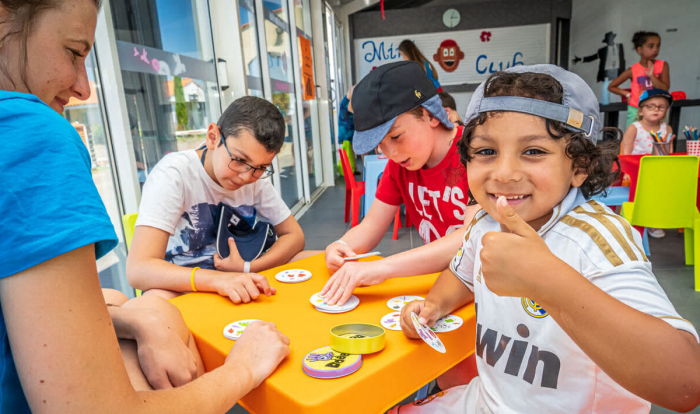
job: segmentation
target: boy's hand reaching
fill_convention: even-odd
[[[363,286],[369,286],[379,284],[383,282],[387,279],[383,270],[381,260],[377,261],[365,262],[347,263],[331,277],[322,289],[321,294],[326,296],[326,303],[330,305],[336,304],[343,305],[351,296],[355,288]]]
[[[401,327],[404,334],[409,338],[416,339],[420,338],[419,334],[416,331],[411,318],[411,312],[416,313],[418,316],[420,323],[428,326],[429,327],[433,327],[439,318],[444,316],[434,303],[421,300],[422,301],[412,301],[404,306],[401,311]]]
[[[228,242],[230,253],[228,257],[224,259],[216,252],[213,257],[214,261],[214,265],[217,270],[229,272],[241,272],[244,270],[244,266],[245,260],[241,256],[237,248],[235,241],[232,237],[229,237]]]
[[[482,239],[483,248],[480,253],[483,277],[488,288],[499,296],[526,297],[534,300],[541,295],[540,289],[546,281],[546,276],[561,263],[534,229],[519,216],[507,202],[504,196],[500,196],[497,202],[498,221],[509,229],[511,233],[501,232],[487,232]]]
[[[350,247],[338,241],[336,241],[327,246],[325,251],[325,255],[327,267],[331,273],[336,272],[339,268],[343,266],[345,262],[343,258],[357,255]]]

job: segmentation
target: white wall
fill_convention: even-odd
[[[573,0],[571,28],[570,58],[592,55],[603,45],[602,39],[607,31],[612,31],[617,34],[616,41],[624,46],[627,68],[639,61],[639,56],[634,49],[631,40],[634,32],[642,30],[658,32],[662,41],[659,58],[668,62],[670,67],[671,91],[685,91],[689,99],[700,99],[700,20],[700,0],[675,0],[669,1],[647,0]],[[595,82],[599,61],[570,65],[570,69],[587,81],[600,101],[602,89],[602,83]],[[680,128],[686,125],[700,126],[700,107],[692,107],[681,110]],[[621,129],[625,127],[626,113],[620,113]],[[610,102],[619,102],[620,98],[612,94]],[[673,32],[667,32],[668,29],[678,29]],[[622,86],[629,86],[629,81]]]

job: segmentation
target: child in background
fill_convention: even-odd
[[[438,75],[434,67],[422,53],[412,40],[404,40],[399,45],[398,49],[401,56],[405,61],[413,61],[421,65],[428,78],[434,85],[438,92],[443,92],[442,88],[438,80]]]
[[[462,127],[463,123],[457,111],[455,99],[448,93],[446,92],[439,92],[438,94],[441,100],[442,104],[446,111],[448,116],[449,120],[456,125],[461,125]]]
[[[599,115],[597,97],[580,77],[554,65],[519,66],[494,74],[474,92],[465,118],[466,126],[458,149],[466,162],[471,193],[484,210],[476,214],[449,269],[441,274],[425,300],[413,302],[402,308],[401,328],[408,337],[417,338],[410,313],[418,314],[420,322],[432,326],[437,319],[474,300],[476,312],[476,352],[479,375],[467,385],[452,388],[422,401],[395,409],[391,413],[563,412],[628,413],[650,412],[650,402],[675,410],[687,411],[700,404],[700,348],[695,327],[679,316],[658,283],[641,246],[641,236],[623,219],[601,204],[585,200],[603,191],[618,175],[612,171],[618,144],[617,140],[599,141]]]
[[[672,128],[664,122],[667,111],[672,103],[673,99],[670,93],[664,90],[658,89],[654,89],[643,92],[639,101],[639,108],[637,120],[626,129],[621,146],[621,155],[627,155],[632,154],[634,155],[641,154],[645,155],[652,154],[654,140],[651,136],[651,132],[660,134],[663,139],[672,135]]]
[[[670,90],[670,70],[667,62],[655,59],[659,53],[661,41],[660,36],[655,32],[640,31],[633,35],[632,41],[637,52],[640,56],[640,61],[626,70],[609,84],[608,91],[628,98],[627,121],[627,128],[636,120],[640,96],[644,91],[654,89]],[[631,80],[631,93],[617,87],[628,79]]]
[[[673,99],[670,93],[661,89],[652,89],[643,92],[639,100],[639,108],[637,120],[627,128],[622,141],[621,150],[621,155],[638,154],[647,155],[652,153],[654,142],[655,142],[650,133],[659,133],[663,140],[672,135],[672,128],[664,122],[667,111],[673,101]],[[664,229],[652,228],[647,228],[648,236],[656,238],[663,238],[665,235]]]
[[[262,293],[268,296],[275,293],[264,276],[255,273],[287,263],[304,248],[304,235],[296,220],[269,179],[264,179],[272,174],[272,161],[284,143],[285,124],[281,113],[274,105],[261,98],[246,96],[236,100],[226,109],[218,121],[209,125],[205,148],[171,153],[160,160],[148,177],[144,188],[132,245],[127,260],[127,278],[133,287],[170,299],[184,292],[196,291],[213,292],[229,297],[234,303],[254,301]],[[222,259],[217,252],[217,233],[222,206],[243,211],[255,211],[257,217],[273,226],[278,238],[265,254],[250,261],[244,260],[241,253],[244,246],[237,247],[233,237],[228,239],[229,255]]]

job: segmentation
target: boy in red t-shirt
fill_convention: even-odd
[[[479,209],[478,205],[468,206],[469,197],[466,172],[455,146],[462,135],[462,127],[456,128],[449,120],[434,86],[416,62],[404,61],[380,66],[369,74],[355,87],[352,99],[355,127],[353,146],[355,153],[364,154],[378,146],[390,159],[384,171],[371,207],[363,221],[349,231],[339,240],[330,244],[325,250],[327,266],[334,274],[323,288],[328,304],[344,304],[356,287],[378,284],[389,278],[420,275],[443,271],[461,244],[465,226]],[[370,251],[377,246],[386,232],[401,204],[405,204],[407,213],[426,245],[379,261],[345,263],[342,258]]]

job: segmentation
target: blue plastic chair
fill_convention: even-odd
[[[609,207],[614,206],[622,206],[624,203],[629,201],[630,191],[630,187],[613,186],[606,189],[606,195],[600,194],[592,197],[591,199],[599,202]],[[645,227],[643,234],[643,248],[647,257],[651,256],[648,241],[647,229]]]

